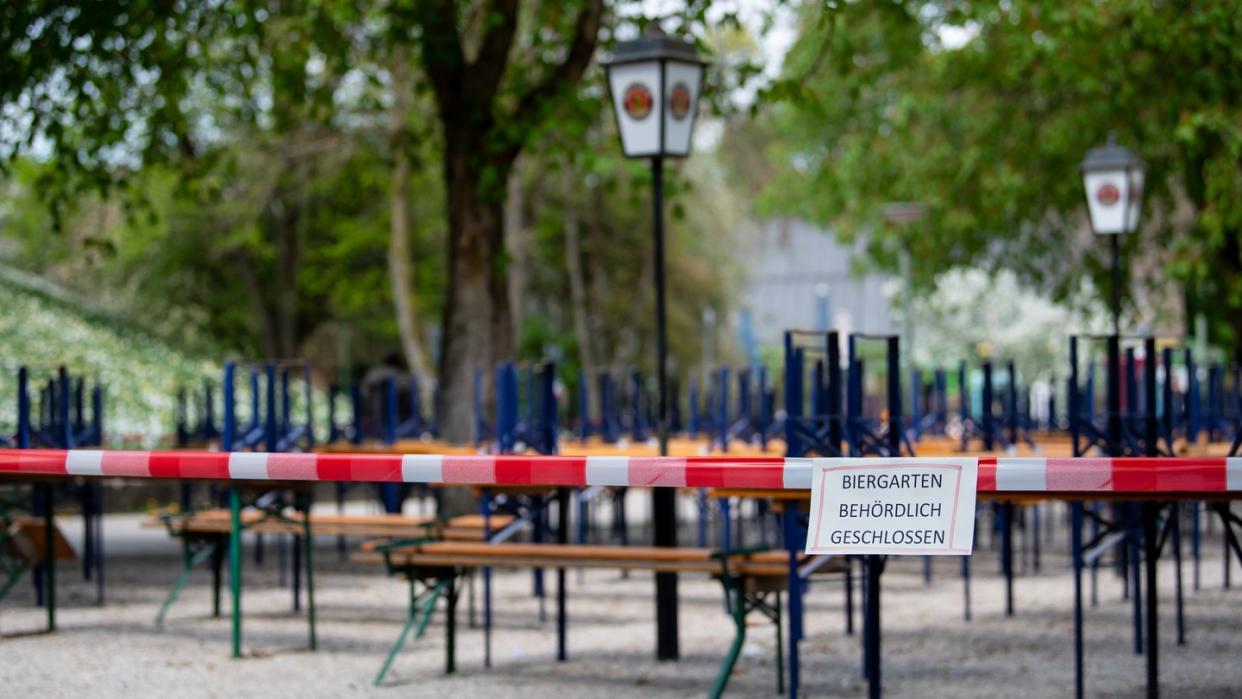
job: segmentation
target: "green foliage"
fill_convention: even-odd
[[[577,367],[577,340],[572,330],[562,223],[568,210],[580,217],[592,343],[600,367],[639,367],[649,374],[654,360],[649,169],[621,157],[602,70],[587,59],[614,44],[618,24],[646,25],[640,3],[614,3],[611,12],[594,13],[597,2],[396,2],[377,5],[348,0],[286,2],[154,3],[140,1],[119,8],[95,3],[30,2],[4,9],[0,23],[0,223],[0,260],[50,278],[177,347],[238,357],[309,355],[320,365],[356,371],[398,345],[387,256],[396,154],[410,156],[410,244],[418,317],[439,326],[455,271],[453,242],[464,208],[498,207],[507,195],[509,166],[517,156],[533,233],[525,318],[516,348],[526,359],[561,353],[565,369]],[[669,331],[676,365],[685,370],[696,362],[703,307],[726,313],[732,276],[723,235],[737,215],[734,184],[713,179],[709,170],[668,164]],[[745,45],[736,15],[697,0],[663,21],[666,29],[717,47],[723,34]],[[705,100],[716,113],[731,114],[727,92],[759,74],[751,56],[742,50],[710,74]],[[412,94],[405,123],[393,124],[395,93]],[[488,248],[498,279],[515,261]],[[397,84],[395,65],[409,63],[409,84]],[[465,181],[468,197],[447,190]]]
[[[1096,277],[1096,288],[1106,290],[1107,248],[1088,233],[1077,163],[1111,131],[1150,163],[1143,231],[1125,241],[1125,253],[1144,267],[1164,271],[1136,279],[1168,297],[1169,279],[1183,281],[1193,306],[1230,321],[1235,342],[1242,339],[1242,262],[1236,241],[1242,226],[1238,161],[1242,118],[1235,97],[1242,88],[1242,74],[1229,68],[1242,60],[1242,18],[1233,2],[1208,2],[1189,7],[1144,2],[1064,3],[1053,0],[1023,0],[1016,2],[847,4],[807,13],[776,95],[785,98],[764,123],[772,140],[766,155],[777,165],[760,201],[762,211],[792,213],[835,226],[844,238],[865,237],[876,264],[895,270],[901,249],[913,254],[915,284],[926,290],[941,271],[962,264],[1011,269],[1062,299],[1074,293],[1082,276]],[[907,228],[884,222],[885,203],[916,200],[928,206],[927,218]],[[961,47],[941,45],[947,29],[969,37]]]

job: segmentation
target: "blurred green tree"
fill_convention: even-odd
[[[5,9],[0,46],[0,166],[6,169],[5,235],[23,240],[22,263],[183,337],[206,339],[211,347],[272,356],[307,354],[339,363],[372,361],[398,341],[413,369],[428,379],[431,353],[438,360],[447,436],[468,436],[473,372],[515,352],[567,341],[597,346],[601,364],[645,364],[649,317],[639,301],[648,286],[645,170],[619,159],[600,72],[587,70],[598,44],[612,43],[614,22],[645,25],[641,10],[612,5],[624,19],[605,12],[602,0],[561,3],[318,0],[216,4],[136,2],[123,5],[35,0]],[[700,303],[724,305],[717,257],[689,257],[672,273],[674,289],[696,305],[671,319],[695,333]],[[692,255],[719,250],[699,236],[718,227],[705,200],[689,228],[675,222],[671,243]],[[713,21],[735,27],[736,14],[722,11],[708,21],[709,1],[690,2],[666,22],[680,32],[702,35]],[[577,295],[569,292],[564,224],[577,217]],[[515,343],[514,307],[547,310],[524,334],[548,341]],[[506,233],[505,206],[511,184],[518,190],[510,207],[524,220]],[[571,299],[584,322],[570,334]],[[584,141],[605,155],[585,153]],[[673,189],[690,191],[685,177]]]
[[[834,227],[844,237],[866,236],[874,262],[895,271],[902,251],[911,255],[916,287],[927,290],[938,274],[958,264],[1010,269],[1061,299],[1073,296],[1085,276],[1107,291],[1108,249],[1089,233],[1077,164],[1111,132],[1150,163],[1142,231],[1122,241],[1129,264],[1125,289],[1144,284],[1147,304],[1184,305],[1186,317],[1203,311],[1216,321],[1216,339],[1230,343],[1242,359],[1242,197],[1242,113],[1237,98],[1242,88],[1242,16],[1235,3],[1218,1],[1185,6],[1127,0],[1105,3],[1064,3],[1050,0],[828,4],[803,14],[801,35],[786,61],[785,73],[767,95],[783,99],[763,126],[768,137],[758,145],[775,170],[763,185],[761,211],[793,213]],[[928,215],[915,226],[897,227],[883,221],[885,204],[913,200],[927,205]]]

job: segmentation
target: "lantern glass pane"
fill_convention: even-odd
[[[659,62],[653,61],[612,65],[609,70],[609,81],[614,111],[621,137],[624,154],[628,157],[648,157],[660,154],[660,122],[662,102],[659,98],[660,77]]]
[[[1128,232],[1134,232],[1139,227],[1145,178],[1145,172],[1140,168],[1136,168],[1130,171],[1129,189],[1127,199],[1129,206],[1126,223]]]
[[[1127,231],[1126,216],[1130,185],[1124,169],[1119,168],[1114,170],[1101,170],[1084,173],[1084,184],[1093,231],[1097,234],[1119,234]]]
[[[689,155],[692,144],[692,139],[703,72],[702,65],[676,61],[668,61],[665,65],[664,98],[665,105],[664,114],[664,154],[675,157],[684,157]]]

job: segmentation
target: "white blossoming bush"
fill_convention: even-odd
[[[75,312],[64,304],[0,283],[0,357],[0,434],[8,436],[15,432],[17,417],[17,374],[19,366],[29,366],[32,409],[37,416],[40,390],[62,364],[75,376],[85,377],[89,388],[99,379],[104,387],[105,433],[108,447],[152,447],[171,443],[177,386],[200,386],[205,376],[219,381],[220,369],[216,363],[192,359],[152,336],[112,327]],[[85,404],[90,407],[88,392]]]

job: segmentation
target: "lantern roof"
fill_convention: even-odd
[[[618,42],[611,58],[604,65],[615,65],[652,60],[665,60],[670,59],[679,61],[705,65],[705,61],[700,58],[693,43],[665,34],[657,23],[651,23],[642,36],[636,39]]]
[[[1105,145],[1093,148],[1089,151],[1079,167],[1080,171],[1084,173],[1116,170],[1123,169],[1137,169],[1145,167],[1144,162],[1127,149],[1117,144],[1114,134],[1110,134]]]

